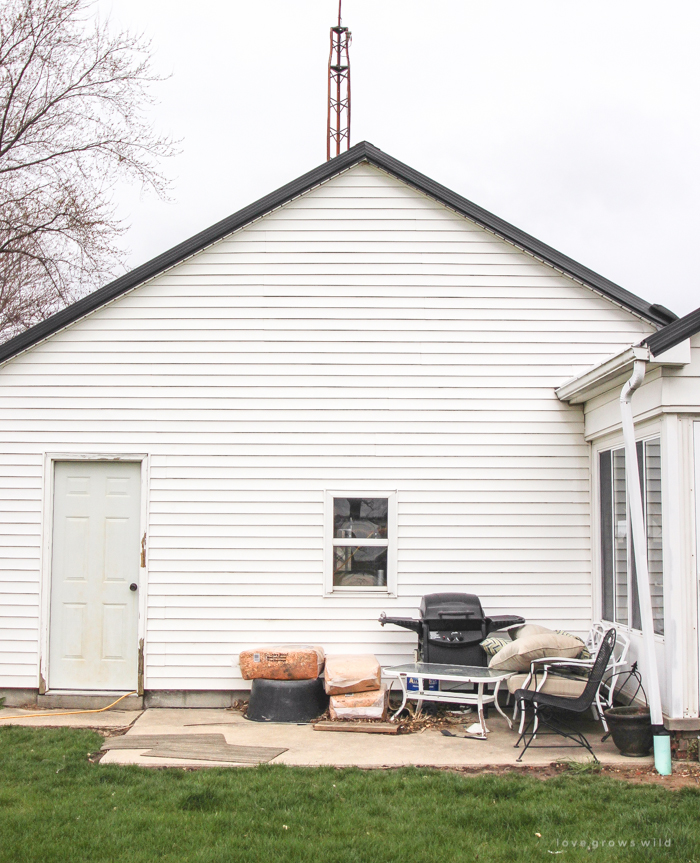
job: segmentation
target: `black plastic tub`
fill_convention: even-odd
[[[253,721],[297,723],[314,721],[328,709],[329,697],[324,690],[322,677],[314,680],[272,680],[256,679],[252,681],[251,695],[246,718]]]
[[[631,706],[610,708],[604,711],[608,726],[614,743],[622,755],[628,757],[642,757],[648,755],[653,745],[653,737],[650,713],[648,709]]]

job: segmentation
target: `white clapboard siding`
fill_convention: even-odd
[[[476,592],[488,612],[519,612],[534,621],[585,633],[591,620],[589,453],[581,409],[561,404],[553,392],[562,382],[650,333],[650,326],[601,296],[377,169],[360,164],[183,262],[7,363],[0,371],[0,686],[37,687],[45,452],[149,453],[148,582],[145,685],[149,689],[232,689],[243,687],[234,658],[242,648],[267,642],[321,642],[329,652],[373,651],[385,665],[411,658],[414,635],[377,624],[378,613],[415,614],[422,594],[443,589]],[[398,595],[324,595],[323,558],[324,492],[328,489],[398,492]]]

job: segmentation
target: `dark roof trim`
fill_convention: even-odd
[[[676,318],[671,312],[650,304],[508,223],[388,155],[367,142],[361,142],[347,151],[219,222],[60,311],[0,346],[0,363],[26,349],[229,234],[359,162],[366,161],[382,169],[588,285],[649,321],[663,326]]]
[[[652,354],[656,356],[671,348],[690,337],[700,332],[700,308],[677,320],[645,339],[643,343],[648,346]]]

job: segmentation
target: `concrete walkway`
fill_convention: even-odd
[[[238,712],[222,709],[161,709],[139,711],[109,711],[104,713],[58,716],[62,711],[42,711],[42,718],[12,720],[12,724],[40,727],[93,727],[109,732],[126,729],[126,736],[177,734],[224,734],[227,743],[236,745],[283,747],[288,749],[271,762],[300,766],[355,766],[369,768],[415,765],[420,766],[477,768],[491,766],[514,766],[519,753],[513,746],[517,736],[500,716],[492,712],[488,720],[490,734],[486,741],[445,736],[432,727],[418,733],[394,735],[315,731],[311,725],[255,723],[247,720]],[[114,749],[106,752],[100,763],[174,767],[197,766],[233,766],[229,763],[143,756],[144,749]],[[601,763],[613,766],[645,766],[653,764],[653,757],[633,759],[621,757],[611,741],[601,744],[602,726],[598,723],[586,723],[585,730]],[[561,758],[587,760],[588,754],[581,748],[530,749],[521,763],[525,766],[545,766]],[[16,709],[8,708],[0,712],[0,728],[4,723],[1,717],[24,713]],[[463,725],[454,725],[449,728],[455,734],[463,733]]]
[[[51,710],[23,709],[15,707],[7,707],[0,710],[0,727],[10,724],[31,727],[52,727],[95,728],[101,730],[122,730],[127,728],[142,715],[143,710],[111,710],[100,713],[89,713],[59,709]],[[21,717],[16,719],[7,720],[8,717]]]

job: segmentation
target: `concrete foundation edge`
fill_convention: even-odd
[[[49,693],[44,695],[37,695],[36,702],[36,708],[43,709],[88,710],[102,709],[109,706],[120,696],[116,695],[65,694],[53,694]],[[143,698],[135,695],[130,695],[115,705],[115,709],[128,711],[135,710],[143,710]]]
[[[38,689],[24,688],[0,688],[0,698],[5,698],[5,707],[34,708],[37,706]]]
[[[147,690],[144,694],[144,708],[223,708],[232,707],[236,701],[248,700],[250,696],[250,690],[214,691],[166,690]]]
[[[250,690],[216,691],[164,690],[147,690],[143,696],[129,696],[118,703],[115,709],[124,710],[141,710],[147,708],[225,708],[233,706],[237,701],[249,699]],[[0,688],[0,698],[5,698],[5,707],[32,709],[99,709],[107,706],[116,700],[117,695],[101,695],[56,693],[39,694],[38,689],[22,688]]]
[[[696,717],[674,719],[664,716],[664,725],[666,729],[673,731],[691,731],[700,732],[700,718]]]

